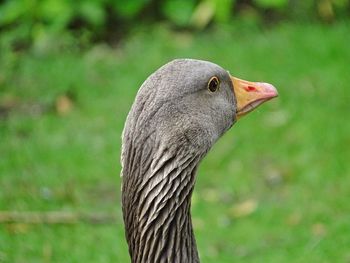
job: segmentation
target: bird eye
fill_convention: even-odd
[[[220,83],[218,78],[215,76],[211,78],[208,83],[208,87],[209,91],[214,92],[216,92],[218,90],[219,86]]]

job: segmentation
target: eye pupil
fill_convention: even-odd
[[[208,85],[208,89],[212,92],[218,91],[217,90],[219,86],[219,81],[217,77],[212,77],[209,82]]]

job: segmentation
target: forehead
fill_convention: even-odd
[[[195,92],[202,89],[207,86],[207,84],[211,77],[216,76],[222,81],[229,81],[229,76],[228,72],[219,66],[213,63],[205,61],[189,59],[176,59],[161,67],[148,78],[142,86],[139,92],[142,96],[146,94],[150,95],[159,101],[173,99],[184,96],[186,94]]]
[[[228,76],[228,72],[226,70],[215,64],[207,61],[188,59],[178,59],[172,61],[165,65],[159,70],[163,77],[167,78],[169,82],[173,82],[185,84],[188,83],[194,83],[202,84],[203,81],[208,81],[212,76],[216,76],[220,78],[224,78]]]

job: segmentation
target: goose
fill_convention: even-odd
[[[126,120],[122,136],[121,170],[122,184],[122,209],[126,238],[132,263],[185,262],[200,262],[191,220],[191,196],[195,185],[197,168],[200,162],[214,144],[237,120],[263,103],[277,96],[278,92],[271,84],[259,82],[250,82],[231,76],[229,72],[216,64],[206,61],[191,59],[176,59],[161,67],[146,79],[140,88]]]

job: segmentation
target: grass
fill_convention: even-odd
[[[350,56],[350,24],[345,22],[333,25],[281,25],[265,30],[252,27],[225,27],[201,34],[174,32],[162,27],[136,32],[117,48],[97,45],[83,51],[65,49],[64,52],[35,50],[20,54],[2,54],[0,77],[0,103],[1,107],[0,132],[0,210],[109,212],[117,215],[116,224],[94,225],[83,223],[68,225],[33,225],[18,223],[0,225],[0,262],[129,262],[120,209],[120,139],[124,121],[138,88],[145,78],[160,66],[173,58],[186,57],[198,58],[216,62],[238,77],[251,80],[263,80],[274,84],[279,89],[280,97],[241,120],[213,148],[200,167],[192,207],[198,247],[203,262],[350,262],[350,209],[349,200],[350,178],[350,124],[349,120],[350,82],[349,66]]]

